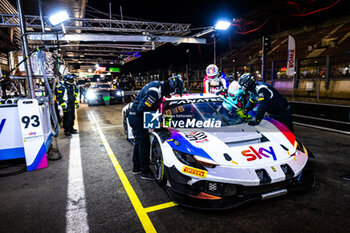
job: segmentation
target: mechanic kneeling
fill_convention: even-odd
[[[135,137],[135,142],[133,154],[133,174],[137,174],[141,173],[141,178],[144,179],[153,180],[154,178],[152,173],[149,168],[150,162],[149,154],[150,152],[150,141],[149,137],[148,130],[143,127],[143,116],[145,111],[156,111],[160,106],[162,102],[163,97],[169,97],[173,94],[178,94],[182,95],[183,87],[183,82],[181,78],[177,76],[169,78],[167,81],[153,81],[149,83],[144,87],[141,90],[135,99],[131,107],[128,111],[128,119],[129,123],[132,128],[134,137]]]
[[[288,101],[274,88],[268,84],[261,82],[256,81],[255,77],[251,73],[246,73],[241,76],[238,81],[243,90],[250,93],[250,98],[244,109],[243,114],[247,115],[249,111],[253,109],[258,104],[256,115],[256,117],[248,121],[248,125],[258,125],[264,117],[265,113],[268,113],[270,117],[279,121],[284,124],[293,132],[293,127],[291,111],[289,108]]]

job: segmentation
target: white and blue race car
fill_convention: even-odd
[[[224,209],[236,207],[249,202],[283,195],[298,190],[307,190],[314,185],[313,171],[308,161],[312,154],[295,136],[286,126],[275,120],[265,117],[258,126],[249,126],[241,117],[226,110],[223,106],[223,98],[209,94],[188,94],[181,97],[177,96],[163,100],[161,107],[161,128],[150,130],[151,149],[150,158],[156,181],[167,189],[168,193],[173,200],[181,205],[204,209]],[[123,123],[125,132],[129,140],[133,139],[132,131],[127,119],[129,104],[123,108]]]

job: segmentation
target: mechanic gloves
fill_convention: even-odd
[[[78,100],[75,100],[75,106],[77,110],[79,107],[79,105]]]
[[[60,104],[63,110],[63,112],[67,112],[67,104],[64,102]]]
[[[237,112],[237,115],[241,118],[246,118],[247,116],[248,115],[243,113],[245,112],[240,108],[238,108],[236,112]]]

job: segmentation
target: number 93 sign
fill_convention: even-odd
[[[47,167],[46,148],[44,142],[43,130],[40,117],[39,106],[37,100],[33,99],[24,99],[18,101],[18,110],[20,123],[25,154],[27,167],[28,171],[42,168]]]

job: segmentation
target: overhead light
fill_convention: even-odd
[[[215,26],[215,29],[218,30],[227,30],[231,24],[231,22],[227,21],[220,20],[220,22],[219,20]]]
[[[97,64],[96,63],[95,68],[99,68],[99,64]]]
[[[69,16],[67,12],[66,11],[62,11],[60,12],[59,12],[49,17],[49,19],[50,23],[54,26],[62,23],[69,19]]]
[[[92,69],[88,69],[88,72],[91,73],[92,71]]]

